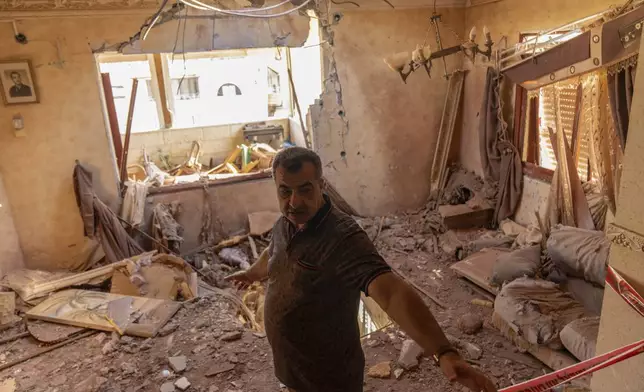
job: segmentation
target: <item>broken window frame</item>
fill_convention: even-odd
[[[141,80],[147,83],[140,83],[140,88],[146,88],[148,94],[139,94],[143,97],[148,97],[156,103],[158,122],[158,128],[145,130],[140,132],[152,132],[167,129],[182,129],[226,125],[225,123],[201,124],[190,126],[179,126],[171,114],[175,112],[175,102],[199,98],[201,86],[197,86],[196,95],[191,98],[182,97],[186,94],[178,94],[176,87],[176,77],[172,77],[169,67],[171,55],[166,53],[146,54],[137,55],[129,54],[125,57],[118,53],[101,53],[97,59],[98,70],[100,74],[100,64],[110,62],[147,61],[150,68],[150,77]],[[215,52],[199,53],[188,53],[180,59],[184,60],[203,58],[219,58],[223,57],[230,58],[251,56],[248,50],[239,49],[237,50],[219,50]],[[270,116],[270,109],[268,117],[262,120],[252,119],[230,122],[236,123],[278,120],[291,117],[293,113]],[[185,91],[184,83],[193,77],[198,85],[200,76],[193,74],[188,74],[183,77],[181,89]],[[271,66],[267,66],[266,72],[268,81],[269,68],[278,74],[278,79],[283,83],[285,78],[276,71]],[[279,86],[279,90],[290,91],[291,87],[287,82],[283,85]],[[292,102],[283,102],[280,108],[285,104],[290,108]],[[127,99],[126,95],[118,94],[118,96]],[[121,128],[123,127],[125,121],[121,121]],[[237,92],[242,91],[236,85]],[[119,129],[122,135],[124,129]]]
[[[520,153],[522,159],[524,175],[545,182],[551,182],[554,175],[554,170],[547,167],[541,166],[541,156],[544,152],[540,143],[543,136],[540,131],[541,121],[540,113],[541,106],[540,95],[542,88],[530,93],[523,87],[515,84],[515,105],[514,128],[515,132],[513,141]],[[581,92],[578,88],[574,111],[576,119],[572,125],[571,134],[571,148],[581,142],[579,130],[579,117]],[[518,42],[523,42],[538,37],[538,33],[521,33]],[[586,170],[587,178],[592,176],[591,168],[589,164]],[[558,31],[552,34],[566,35],[572,31]],[[554,156],[554,151],[550,154]]]

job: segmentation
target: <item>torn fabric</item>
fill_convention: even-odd
[[[522,190],[522,168],[521,159],[517,149],[508,139],[507,130],[507,125],[502,116],[500,89],[502,77],[494,68],[488,67],[487,78],[484,97],[481,110],[480,129],[480,151],[486,180],[498,182],[498,193],[494,216],[494,220],[497,224],[513,215],[518,205]]]
[[[637,67],[638,59],[638,55],[634,56],[608,68],[608,95],[610,103],[610,107],[615,125],[615,130],[620,141],[622,151],[624,150],[627,139],[631,106],[634,88],[634,74]]]
[[[116,214],[96,196],[93,190],[92,179],[92,174],[77,162],[75,166],[73,175],[74,189],[78,205],[83,221],[85,235],[91,239],[96,239],[102,246],[108,262],[112,263],[143,253],[143,249],[131,238],[121,224]]]

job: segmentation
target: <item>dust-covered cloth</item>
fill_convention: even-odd
[[[361,346],[358,322],[358,310],[361,291],[368,295],[368,286],[377,276],[392,271],[355,220],[334,207],[325,195],[326,204],[304,228],[299,230],[283,216],[275,225],[269,252],[269,276],[265,302],[265,324],[267,337],[272,348],[276,375],[279,380],[288,387],[298,391],[315,392],[358,392],[363,390],[364,356]]]
[[[577,319],[589,316],[582,305],[569,294],[559,289],[557,285],[551,282],[526,278],[519,278],[505,285],[495,299],[494,313],[506,323],[513,326],[516,332],[531,344],[545,345],[552,349],[561,349],[562,345],[559,334],[566,325]]]
[[[547,250],[553,262],[568,276],[582,278],[597,285],[604,286],[610,250],[610,241],[603,232],[592,230],[586,230],[574,227],[569,227],[557,225],[551,232],[547,242]]]
[[[84,226],[84,234],[91,239],[97,239],[103,248],[107,261],[112,263],[143,253],[143,249],[132,239],[120,223],[116,214],[98,198],[93,189],[92,180],[92,173],[90,172],[77,162],[74,169],[73,175],[74,189],[78,206],[80,211]]]

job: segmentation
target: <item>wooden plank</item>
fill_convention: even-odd
[[[522,156],[523,144],[523,136],[525,131],[524,127],[525,123],[525,119],[527,104],[526,106],[527,96],[527,90],[520,85],[516,85],[515,90],[515,110],[514,117],[513,138],[513,142],[515,146],[518,150],[520,156]]]
[[[454,270],[456,274],[472,282],[487,291],[495,295],[498,295],[498,289],[494,287],[489,283],[492,276],[494,266],[498,257],[510,251],[508,249],[492,248],[486,248],[474,254],[462,261],[453,264],[450,268]]]
[[[523,164],[523,174],[531,178],[539,180],[543,182],[552,183],[554,172],[553,170],[541,167],[533,163],[525,162]]]
[[[448,91],[446,95],[444,107],[440,125],[438,139],[433,159],[430,175],[430,190],[434,198],[437,199],[444,186],[446,179],[446,167],[454,130],[457,117],[460,105],[464,82],[465,73],[462,71],[455,71],[449,80]]]
[[[132,123],[135,105],[138,86],[138,79],[134,78],[132,84],[132,89],[130,97],[130,101],[127,120],[124,143],[122,153],[121,159],[120,174],[120,178],[121,182],[125,182],[127,179],[127,160],[129,151]]]
[[[121,168],[121,163],[123,148],[119,127],[117,114],[114,102],[113,92],[109,73],[101,73],[102,84],[110,129],[118,168]]]
[[[128,265],[126,261],[120,261],[103,267],[94,269],[78,274],[73,274],[52,280],[25,280],[25,284],[19,285],[8,285],[25,301],[27,301],[44,296],[54,291],[69,287],[73,285],[77,285],[86,283],[93,279],[104,277],[107,280],[115,269]],[[32,275],[25,273],[27,278],[41,275]],[[141,256],[135,256],[131,259],[136,260]],[[20,284],[20,281],[15,282]]]
[[[165,80],[163,72],[163,64],[161,54],[155,53],[153,57],[156,79],[158,85],[159,93],[159,97],[163,119],[165,128],[172,128],[172,116],[168,108],[166,91]]]
[[[293,79],[291,66],[290,53],[290,48],[286,48],[287,58],[287,69],[290,85],[292,96],[295,104],[299,119],[303,135],[305,140],[306,148],[311,149],[312,145],[310,136],[305,124],[300,106]]]
[[[128,335],[143,337],[153,337],[158,331],[180,308],[182,304],[175,302],[155,299],[81,290],[67,290],[55,293],[36,307],[32,308],[25,316],[29,319],[42,320],[67,325],[104,331],[116,331],[116,327],[108,320],[108,306],[110,302],[127,298],[132,299],[131,312],[143,314],[140,318],[127,326],[124,333]]]
[[[540,157],[539,130],[539,97],[532,97],[529,102],[529,111],[528,134],[527,147],[526,162],[538,165]]]
[[[581,142],[579,139],[579,130],[582,105],[582,100],[583,92],[582,83],[578,83],[575,100],[575,115],[573,121],[571,143],[571,148],[573,152],[573,157],[576,166],[577,164],[580,151]]]
[[[491,222],[493,218],[494,210],[487,202],[486,204],[477,209],[473,209],[465,204],[453,205],[442,205],[438,207],[438,210],[443,219],[443,224],[449,229],[466,229],[485,226]]]

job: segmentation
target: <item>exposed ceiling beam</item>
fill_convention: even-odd
[[[380,10],[407,9],[432,8],[434,7],[434,0],[332,0],[334,10]],[[467,6],[467,0],[436,0],[436,8],[461,8]]]

